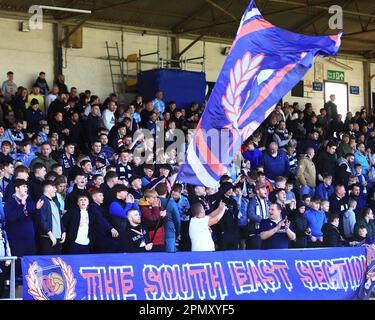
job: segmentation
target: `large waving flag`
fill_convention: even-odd
[[[241,145],[259,126],[274,108],[278,101],[294,87],[312,66],[315,57],[322,56],[336,55],[339,49],[342,33],[334,36],[309,36],[298,34],[276,27],[264,19],[252,0],[242,18],[236,37],[213,90],[192,141],[189,145],[185,157],[185,162],[180,169],[180,180],[195,185],[215,187],[222,175],[226,173]]]

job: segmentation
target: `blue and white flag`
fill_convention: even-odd
[[[220,177],[228,171],[232,160],[239,150],[242,144],[259,126],[272,111],[281,98],[293,88],[313,65],[315,57],[337,55],[340,46],[342,32],[334,36],[309,36],[298,34],[276,27],[264,19],[252,0],[243,16],[235,39],[228,56],[224,64],[191,143],[189,145],[186,153],[185,162],[182,166],[180,172],[182,180],[193,185],[199,185],[213,187],[217,186]]]

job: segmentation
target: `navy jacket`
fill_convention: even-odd
[[[40,109],[39,111],[39,109],[35,111],[32,107],[29,107],[24,113],[24,120],[27,121],[27,132],[30,133],[36,133],[39,131],[40,127],[40,121],[44,120],[46,118],[45,117]]]
[[[81,216],[79,207],[75,207],[67,211],[64,215],[62,219],[64,226],[66,230],[66,239],[65,243],[67,248],[74,243],[77,237],[78,231],[80,224],[80,220]],[[92,209],[89,206],[88,210],[89,222],[89,226],[88,237],[90,241],[89,245],[92,249],[94,242],[94,228],[96,217]]]
[[[51,231],[52,233],[52,211],[51,207],[50,200],[47,196],[43,195],[39,198],[44,201],[44,203],[40,210],[39,220],[39,224],[38,225],[39,229],[38,231],[39,235],[47,235],[47,233]],[[58,209],[59,209],[60,217],[62,216],[62,211],[61,213],[60,205],[57,199],[57,197],[53,198],[55,199],[52,199],[55,203]],[[62,221],[60,219],[61,229],[61,233],[63,233],[66,231]]]
[[[3,196],[3,200],[6,201],[11,198],[15,191],[14,184],[13,180],[8,183],[5,189],[5,192]],[[27,183],[28,189],[28,195],[31,196],[32,196],[33,193],[32,186],[31,182],[28,179]]]
[[[72,209],[73,208],[77,208],[78,206],[77,202],[78,198],[80,195],[84,195],[91,199],[90,195],[86,189],[77,189],[79,188],[75,185],[74,184],[73,190],[67,195],[65,205],[66,210]]]
[[[117,240],[112,237],[110,232],[113,227],[107,220],[105,217],[104,207],[100,206],[94,202],[90,204],[89,209],[95,217],[94,224],[94,251],[100,253],[105,253],[114,252],[115,244]]]
[[[58,164],[62,166],[63,170],[63,174],[68,178],[71,171],[75,165],[76,164],[75,160],[72,155],[70,158],[67,157],[65,153],[64,153],[59,157]]]
[[[109,217],[108,209],[110,204],[114,199],[111,188],[110,188],[106,182],[105,182],[101,184],[100,189],[103,193],[104,197],[104,202],[102,206],[104,207],[105,211],[106,212],[105,217]]]
[[[18,203],[13,196],[5,203],[4,209],[6,225],[4,226],[7,233],[10,246],[12,251],[12,255],[18,256],[31,255],[36,255],[36,242],[35,235],[37,215],[35,204],[30,198],[27,199],[26,206],[27,216],[24,211],[24,205]]]
[[[340,247],[344,246],[345,242],[341,237],[339,230],[333,225],[330,223],[325,223],[322,228],[323,238],[323,243],[324,247]]]
[[[272,180],[276,180],[274,179],[278,176],[288,177],[290,169],[290,165],[289,160],[285,152],[281,150],[278,150],[277,156],[273,157],[269,152],[265,152],[263,156],[263,164],[266,177]]]
[[[89,114],[86,124],[87,131],[86,132],[87,142],[91,145],[98,137],[98,130],[100,126],[100,122],[101,118],[99,116],[95,117],[91,114]]]

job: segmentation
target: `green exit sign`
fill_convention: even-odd
[[[345,80],[345,75],[343,71],[340,71],[328,70],[327,75],[327,79],[333,81],[337,81],[344,82]]]

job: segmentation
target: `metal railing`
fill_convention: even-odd
[[[11,268],[10,277],[10,283],[9,281],[10,288],[9,300],[14,300],[16,299],[15,294],[15,268],[16,260],[19,258],[15,256],[10,256],[8,257],[0,257],[0,261],[9,261],[10,259],[11,263],[10,268]],[[8,300],[6,299],[0,299],[1,300]],[[4,273],[4,270],[3,271]]]

